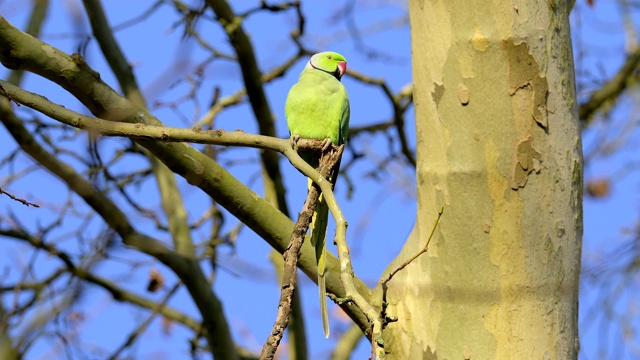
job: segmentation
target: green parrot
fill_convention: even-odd
[[[346,71],[346,59],[340,54],[333,52],[321,52],[312,56],[302,72],[297,83],[293,85],[286,100],[285,111],[288,127],[294,143],[301,138],[328,141],[335,145],[340,145],[346,143],[350,114],[350,105],[346,90],[340,80]],[[315,247],[322,321],[325,337],[329,337],[329,328],[326,295],[325,273],[327,249],[325,236],[328,218],[328,207],[321,194],[311,221],[311,244]],[[319,154],[300,153],[301,157],[316,169],[319,162]],[[334,169],[331,180],[336,181],[338,169]],[[309,179],[308,183],[309,189],[313,182]]]

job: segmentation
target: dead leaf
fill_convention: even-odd
[[[158,272],[155,268],[151,268],[150,271],[149,277],[149,281],[147,287],[147,291],[152,293],[155,292],[160,289],[164,286],[164,276]]]
[[[605,178],[601,178],[599,179],[594,179],[587,181],[586,186],[586,193],[590,196],[596,198],[603,198],[609,196],[611,191],[610,186],[610,180]]]

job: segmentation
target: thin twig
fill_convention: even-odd
[[[32,206],[38,208],[40,207],[40,205],[33,203],[32,203],[28,201],[17,197],[5,191],[1,188],[0,189],[0,195],[4,194],[6,195],[15,201],[19,202],[27,206]]]
[[[388,275],[382,282],[383,285],[390,281],[396,273],[403,269],[417,258],[428,250],[428,247],[436,229],[442,215],[444,207],[441,207],[438,213],[438,215],[429,237],[424,247],[417,253],[412,257],[403,263],[397,268]]]
[[[144,333],[151,323],[159,313],[161,309],[165,307],[171,298],[182,285],[182,281],[178,281],[170,290],[164,297],[164,299],[151,309],[152,311],[146,319],[128,336],[126,340],[108,359],[111,360],[115,360],[119,359],[120,354],[127,348],[134,344],[137,339]]]
[[[580,105],[578,112],[579,118],[585,127],[590,125],[596,113],[605,109],[610,109],[620,98],[620,94],[624,91],[638,79],[634,74],[640,64],[640,47],[637,47],[632,53],[627,55],[624,63],[615,75],[609,80],[596,90],[591,93],[589,99]]]
[[[278,314],[271,333],[268,338],[263,347],[260,359],[273,359],[278,346],[288,325],[292,308],[291,307],[297,280],[296,272],[300,249],[302,245],[319,198],[320,192],[318,186],[312,186],[309,190],[307,198],[299,215],[291,236],[290,244],[284,253],[284,269],[282,278],[281,293],[278,309]],[[319,170],[321,175],[326,179],[332,173],[333,169],[339,161],[344,149],[344,144],[329,151],[325,152],[320,161]]]
[[[389,322],[394,322],[398,319],[390,317],[386,314],[387,302],[387,292],[388,288],[387,284],[397,273],[403,269],[420,256],[428,251],[428,248],[437,227],[439,223],[444,210],[443,205],[439,210],[436,220],[429,236],[423,248],[419,251],[413,256],[404,262],[391,272],[382,280],[380,282],[382,289],[382,305],[381,312],[385,327]]]
[[[346,73],[353,78],[366,84],[374,85],[378,85],[391,102],[393,113],[393,118],[391,122],[396,128],[400,142],[401,152],[407,161],[412,167],[416,168],[416,160],[412,150],[409,146],[408,141],[404,127],[405,123],[404,115],[409,105],[412,101],[413,86],[409,85],[404,86],[397,94],[394,94],[388,84],[382,79],[370,77],[350,68]]]
[[[11,229],[0,229],[0,236],[7,237],[26,242],[33,247],[45,251],[51,256],[57,257],[65,266],[67,272],[77,278],[99,287],[108,292],[115,301],[128,303],[144,309],[155,311],[157,303],[151,300],[119,287],[113,282],[98,276],[83,268],[74,263],[70,254],[59,249],[52,244],[44,241],[39,237],[34,236],[25,232]],[[175,309],[167,306],[162,306],[158,311],[165,317],[175,322],[183,325],[189,328],[195,332],[199,332],[203,327],[200,321],[195,320],[187,315],[182,313]]]
[[[237,16],[231,8],[229,1],[221,0],[205,0],[206,4],[211,8],[227,34],[230,43],[236,53],[247,95],[253,112],[255,116],[260,134],[272,137],[276,136],[274,116],[266,96],[264,84],[262,79],[263,75],[259,68],[254,49],[250,38],[245,31],[242,25],[242,18]],[[270,184],[275,194],[276,206],[285,216],[289,214],[286,201],[283,181],[277,154],[270,152],[261,152],[260,156],[264,170],[265,183]]]

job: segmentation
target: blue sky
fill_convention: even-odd
[[[195,123],[210,100],[213,83],[220,86],[222,97],[240,90],[238,66],[230,62],[218,61],[207,67],[204,75],[207,81],[197,96],[198,102],[185,102],[174,109],[162,105],[188,93],[193,70],[207,55],[192,41],[181,41],[181,27],[173,27],[177,18],[170,6],[163,5],[145,21],[116,31],[117,37],[155,114],[168,126],[187,127]],[[407,236],[413,224],[416,203],[412,195],[415,174],[405,165],[396,161],[376,181],[367,175],[388,153],[386,139],[380,135],[367,135],[354,140],[354,147],[368,155],[368,160],[357,162],[348,175],[358,184],[352,197],[347,199],[345,180],[337,185],[339,199],[350,225],[348,234],[356,271],[366,282],[373,284],[403,244],[393,241]],[[350,68],[374,77],[384,78],[395,93],[411,81],[410,41],[405,7],[402,1],[359,3],[353,22],[363,33],[363,45],[366,51],[377,50],[383,57],[371,58],[358,49],[348,30],[348,21],[340,19],[339,1],[334,8],[320,2],[303,2],[307,30],[303,42],[310,49],[339,51],[347,57]],[[234,249],[222,249],[221,266],[230,270],[217,272],[215,290],[222,300],[236,341],[258,352],[272,327],[279,294],[275,274],[268,260],[269,246],[247,229],[243,229]],[[623,59],[624,43],[621,33],[620,12],[613,1],[598,2],[592,9],[579,0],[574,17],[574,34],[581,37],[577,47],[588,54],[580,64],[583,69],[604,78],[614,73]],[[620,229],[633,225],[638,214],[638,175],[632,175],[614,183],[611,196],[604,199],[585,199],[585,258],[589,259],[628,239],[620,234]],[[107,356],[100,348],[110,349],[121,345],[130,330],[146,318],[146,312],[112,301],[108,293],[88,285],[77,308],[84,311],[85,320],[77,329],[80,341],[94,345],[95,357]],[[13,212],[29,229],[52,221],[59,209],[58,204],[68,199],[67,189],[46,172],[36,171],[5,188],[18,196],[44,203],[44,207],[36,211],[0,197],[0,219]],[[296,26],[293,11],[285,15],[265,12],[250,17],[244,24],[246,31],[251,34],[261,68],[267,71],[295,53],[288,35]],[[79,0],[54,1],[41,37],[45,41],[69,53],[77,51],[90,31]],[[168,270],[117,244],[113,253],[120,260],[109,260],[97,266],[94,272],[118,282],[121,286],[158,300],[162,295],[144,293],[149,268],[156,267],[166,278],[168,287],[176,281]],[[176,359],[188,357],[188,332],[176,324],[165,335],[157,318],[139,343],[128,353],[138,359]],[[331,306],[332,340],[325,341],[322,333],[315,285],[303,275],[301,289],[312,358],[327,358],[338,334],[348,326],[340,317],[337,307]],[[347,77],[343,81],[349,92],[352,110],[351,125],[356,126],[389,119],[392,110],[380,90]],[[305,63],[301,60],[283,77],[267,85],[267,94],[277,121],[277,132],[280,137],[288,137],[283,108],[287,93]],[[261,193],[256,151],[233,149],[221,155],[221,162],[237,159],[253,160],[229,166],[230,172]],[[586,178],[610,176],[638,156],[631,141],[619,154],[595,160],[585,172]],[[31,254],[25,246],[14,242],[0,241],[0,249],[10,256],[0,259],[0,271],[8,270],[7,281],[15,281],[22,274],[15,269],[29,262]],[[29,74],[23,86],[67,107],[86,112],[75,99],[50,82]],[[104,2],[111,25],[119,25],[143,13],[153,2],[112,0]],[[216,128],[257,132],[249,107],[245,104],[224,111],[216,121]],[[306,180],[282,160],[290,211],[296,213],[304,200]],[[0,1],[0,12],[18,27],[24,28],[30,9],[29,1]],[[181,180],[180,187],[192,219],[198,219],[209,204],[207,197]],[[596,127],[584,136],[585,149],[593,149],[600,134],[622,123],[634,109],[630,99],[615,115],[611,125]],[[94,40],[86,44],[86,60],[107,82],[117,89],[117,82],[108,70]],[[198,29],[204,38],[221,52],[232,53],[221,28],[202,20]],[[48,339],[37,343],[29,354],[28,359],[62,358],[64,351]],[[148,180],[136,188],[135,197],[145,207],[159,209],[156,185]],[[61,240],[81,218],[71,216],[56,234],[61,248],[78,252],[77,243]],[[600,332],[588,330],[582,344],[584,359],[594,359]],[[185,292],[181,290],[169,303],[198,319],[198,314]],[[166,240],[166,234],[156,230],[149,219],[139,216],[133,220],[143,231]],[[39,254],[35,276],[40,277],[50,272],[55,261]],[[107,159],[114,148],[127,142],[122,139],[106,139],[100,143],[100,151]],[[132,156],[131,161],[119,165],[113,170],[122,172],[141,167],[142,163]],[[586,288],[580,303],[593,303],[597,289]],[[15,146],[11,141],[1,140],[0,158],[5,157]],[[237,12],[253,7],[257,1],[236,2],[232,3]],[[86,235],[96,234],[102,229],[98,220],[92,219]],[[413,145],[413,113],[407,113],[407,132]],[[29,159],[21,155],[16,171],[33,166]],[[364,358],[370,349],[361,341],[356,358]],[[207,239],[207,227],[193,234],[196,241]],[[0,185],[10,172],[7,166],[0,168]],[[72,147],[82,152],[87,144],[81,140]],[[117,195],[114,200],[126,210],[131,208]],[[226,231],[237,225],[231,217],[227,217]],[[77,166],[79,161],[63,154],[62,159]],[[138,271],[131,272],[128,262],[139,263]],[[6,131],[1,128],[0,139],[8,139]],[[7,71],[0,68],[0,78],[6,78]],[[34,116],[31,112],[20,110],[25,117]],[[614,335],[613,345],[621,345]]]

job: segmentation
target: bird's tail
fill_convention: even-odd
[[[325,338],[329,337],[330,331],[329,327],[328,310],[326,298],[326,285],[325,281],[326,259],[326,231],[328,220],[328,207],[321,193],[317,203],[310,226],[311,234],[310,238],[311,245],[315,247],[318,276],[318,283],[322,321]],[[309,189],[314,183],[309,179]]]

